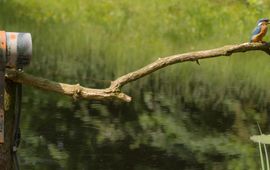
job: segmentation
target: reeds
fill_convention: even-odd
[[[269,141],[270,141],[270,137],[269,135],[265,135],[263,134],[259,125],[257,121],[257,123],[260,134],[259,136],[252,136],[251,139],[252,140],[257,143],[258,143],[260,156],[261,165],[261,169],[264,170],[265,170],[265,164],[266,166],[266,170],[270,170],[269,163],[269,159],[268,155],[267,148],[266,144],[270,144]],[[263,155],[262,147],[262,145],[264,149],[264,153]]]

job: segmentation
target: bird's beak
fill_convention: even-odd
[[[270,21],[268,21],[267,24],[270,24]]]

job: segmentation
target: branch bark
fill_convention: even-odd
[[[7,69],[6,75],[6,79],[7,78],[15,82],[24,84],[39,88],[44,90],[56,92],[65,95],[73,97],[75,99],[79,99],[81,98],[91,100],[113,100],[117,99],[122,101],[129,102],[131,101],[131,97],[123,93],[122,93],[117,89],[112,88],[100,89],[96,89],[88,88],[84,87],[79,84],[74,84],[74,85],[57,82],[52,81],[44,78],[34,76],[17,70],[11,69]]]
[[[94,100],[120,100],[126,102],[131,102],[131,97],[120,91],[121,87],[131,82],[141,78],[167,66],[178,63],[189,61],[194,61],[198,62],[198,60],[216,57],[223,56],[229,56],[234,53],[251,51],[258,50],[263,51],[270,55],[270,44],[266,43],[243,43],[241,44],[233,45],[229,45],[222,47],[214,49],[202,51],[192,52],[174,55],[160,58],[153,62],[145,66],[138,70],[134,71],[122,76],[111,82],[110,87],[103,89],[95,89],[83,87],[78,84],[73,85],[51,81],[50,80],[38,77],[22,72],[15,70],[7,69],[6,77],[12,81],[28,85],[39,88],[45,90],[57,92],[66,95],[71,96],[76,99],[79,98]]]

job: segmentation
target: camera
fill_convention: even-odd
[[[31,33],[11,32],[0,31],[0,64],[3,68],[3,64],[8,68],[13,68],[20,69],[29,64],[32,56],[32,42]]]

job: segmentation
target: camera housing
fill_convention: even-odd
[[[31,35],[30,33],[10,32],[0,31],[0,44],[1,42],[0,51],[0,55],[2,63],[0,63],[0,65],[4,64],[5,62],[5,66],[9,68],[18,68],[18,69],[29,64],[31,60],[32,54],[32,40]]]

